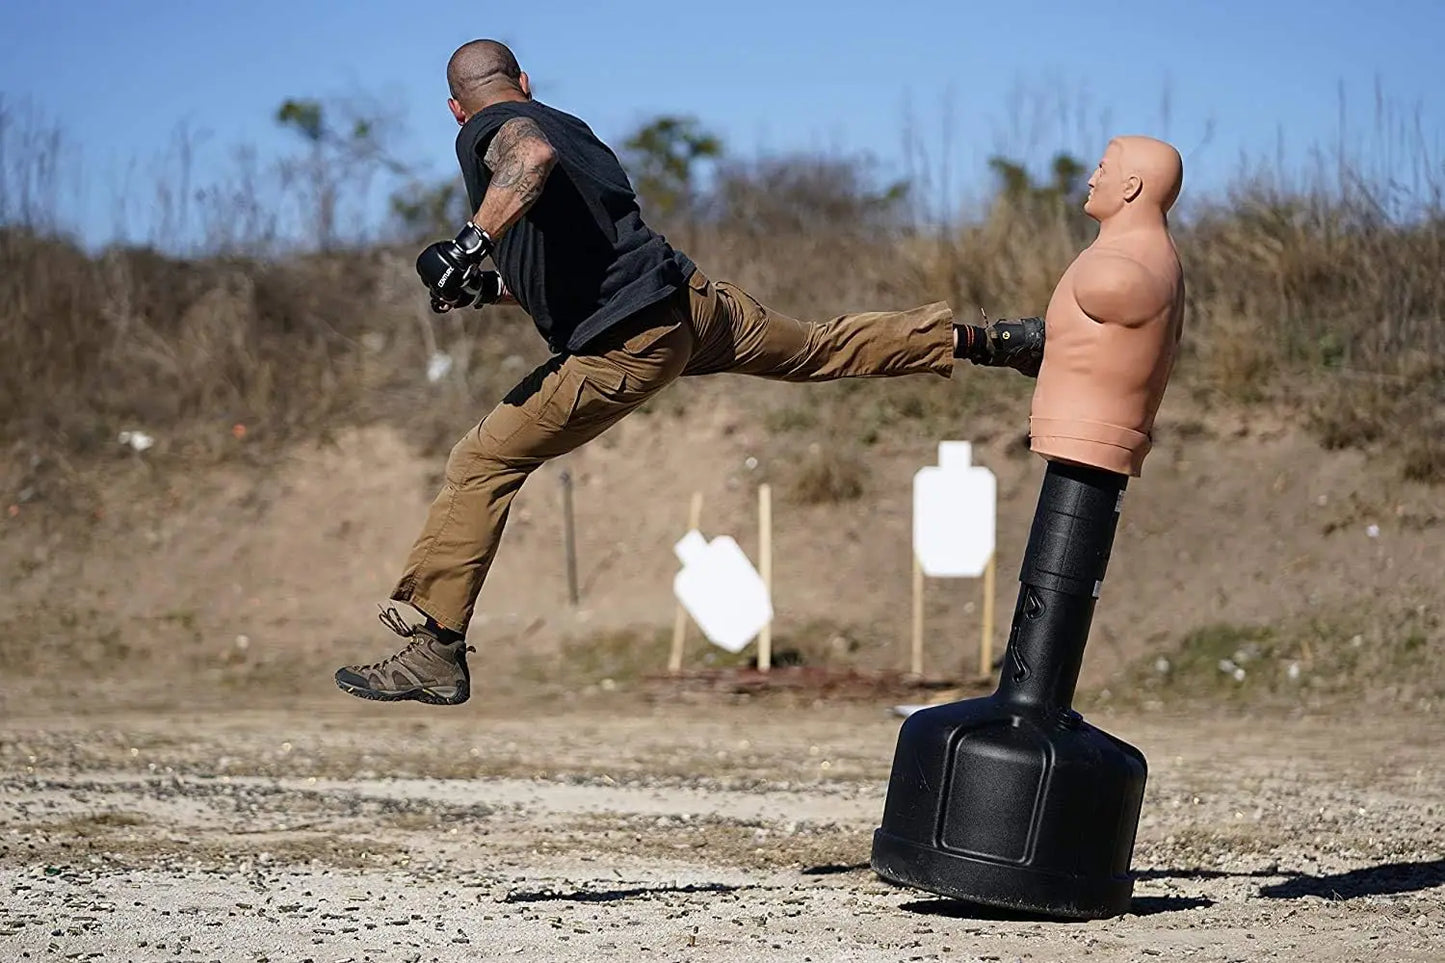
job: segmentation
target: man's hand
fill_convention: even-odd
[[[479,276],[478,291],[474,303],[477,307],[502,302],[514,303],[499,273],[494,271],[482,271]]]
[[[416,261],[417,273],[430,292],[433,310],[442,313],[451,309],[475,304],[484,293],[484,275],[494,272],[483,272],[479,265],[492,251],[491,238],[474,224],[468,223],[453,240],[433,243],[423,250]]]
[[[429,289],[433,311],[440,312],[475,303],[473,275],[481,272],[477,265],[468,263],[456,250],[453,242],[443,241],[428,246],[417,258],[417,272]]]

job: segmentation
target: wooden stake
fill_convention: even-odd
[[[575,608],[579,603],[574,513],[573,506],[573,483],[570,471],[562,470],[561,477],[563,508],[564,550],[569,604]]]
[[[758,488],[759,506],[759,572],[770,601],[772,597],[772,518],[770,486],[762,483]],[[770,670],[771,660],[771,620],[762,627],[759,634],[757,655],[759,671],[766,672]]]
[[[678,674],[681,670],[688,615],[679,600],[676,606],[673,636],[668,665],[669,674]],[[692,496],[689,517],[688,531],[699,530],[703,497],[701,492],[694,492]]]
[[[985,569],[983,582],[982,617],[982,632],[980,654],[980,676],[986,679],[992,676],[993,642],[995,611],[996,552],[990,558]]]
[[[913,601],[911,651],[910,669],[913,676],[921,679],[923,671],[924,574],[920,561],[915,553],[913,560]]]

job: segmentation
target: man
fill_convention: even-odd
[[[461,128],[456,148],[474,216],[454,239],[430,245],[416,266],[438,312],[498,301],[514,302],[528,312],[555,355],[524,380],[451,450],[444,482],[391,597],[425,614],[425,623],[409,625],[394,607],[382,612],[382,621],[409,641],[403,650],[380,663],[343,667],[334,676],[340,689],[362,698],[459,705],[470,696],[464,634],[502,533],[512,499],[532,470],[598,436],[679,376],[729,372],[797,382],[929,373],[950,377],[955,358],[1037,374],[1042,353],[1043,323],[1039,318],[980,327],[954,324],[947,304],[939,302],[904,311],[845,315],[824,323],[801,322],[771,310],[733,284],[713,281],[643,222],[630,182],[614,154],[581,120],[533,100],[530,81],[507,46],[480,39],[458,48],[448,64],[449,107]],[[490,255],[499,272],[482,271],[481,262]]]

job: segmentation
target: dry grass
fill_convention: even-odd
[[[1403,706],[1440,697],[1438,641],[1443,627],[1440,617],[1423,608],[1396,606],[1366,617],[1355,608],[1272,625],[1213,624],[1184,634],[1172,648],[1143,657],[1126,672],[1127,685],[1120,687],[1125,701],[1193,698],[1259,705],[1307,706],[1347,696]]]
[[[37,187],[22,207],[0,205],[0,435],[7,447],[0,487],[6,504],[66,495],[82,461],[125,454],[117,433],[138,428],[158,438],[148,460],[259,456],[283,441],[378,418],[398,422],[429,452],[442,452],[544,353],[521,314],[493,309],[447,319],[429,316],[410,268],[411,251],[380,248],[281,258],[222,256],[176,259],[139,247],[88,254],[57,235]],[[1283,187],[1263,177],[1243,181],[1226,197],[1196,200],[1174,229],[1189,281],[1189,309],[1181,379],[1220,404],[1290,403],[1328,447],[1357,446],[1388,454],[1411,479],[1445,481],[1445,206],[1427,188],[1402,198],[1399,186],[1342,175],[1335,184]],[[733,278],[785,312],[817,317],[860,306],[901,306],[947,297],[962,318],[1039,313],[1058,276],[1091,232],[1072,207],[1000,196],[983,215],[942,232],[911,226],[900,192],[873,188],[865,167],[846,158],[785,159],[725,166],[701,213],[685,224],[663,225],[713,276]],[[849,383],[812,389],[806,407],[772,413],[771,427],[843,440],[840,451],[799,461],[789,487],[800,502],[841,501],[860,495],[866,479],[862,449],[885,436],[932,434],[1027,388],[1016,379],[945,392],[918,378],[898,383]],[[453,361],[449,373],[433,382],[426,375],[428,359],[443,352]],[[33,162],[5,183],[39,179],[47,165]]]
[[[304,437],[321,437],[343,425],[388,419],[404,425],[425,451],[446,451],[512,379],[541,357],[513,312],[474,312],[461,319],[434,320],[406,297],[404,258],[387,250],[299,258],[280,263],[241,259],[175,260],[148,250],[121,249],[90,257],[65,241],[18,228],[0,229],[0,357],[0,434],[8,448],[0,478],[6,504],[76,498],[80,462],[131,455],[118,440],[121,431],[142,430],[156,441],[144,456],[152,465],[192,465],[221,458],[264,459],[282,443]],[[428,358],[436,352],[451,356],[452,371],[434,383],[426,377]]]
[[[804,505],[833,504],[857,500],[864,494],[868,471],[867,464],[856,452],[834,446],[824,447],[815,443],[803,454],[787,464],[785,471],[785,493],[794,502]]]

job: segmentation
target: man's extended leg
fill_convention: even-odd
[[[429,618],[424,626],[408,626],[397,618],[382,620],[412,641],[403,651],[382,663],[341,668],[335,676],[341,689],[364,698],[455,704],[466,701],[469,691],[463,636],[496,551],[513,498],[531,472],[546,461],[573,450],[596,437],[681,374],[693,349],[693,333],[683,316],[683,298],[679,295],[645,312],[624,327],[603,336],[588,353],[552,359],[521,382],[486,419],[455,446],[447,462],[445,480],[391,598],[409,603]]]
[[[954,323],[947,303],[936,302],[900,312],[871,312],[839,316],[827,322],[804,322],[774,311],[729,281],[712,282],[700,270],[692,278],[692,314],[699,345],[686,374],[725,372],[743,373],[790,381],[818,381],[852,377],[880,377],[929,372],[949,378],[956,358],[979,365],[1014,368],[1031,377],[1036,376],[1042,359],[1044,328],[1041,318],[997,322],[987,327]]]
[[[713,282],[698,270],[690,282],[692,321],[699,343],[685,373],[689,375],[723,372],[749,374],[787,381],[820,381],[857,377],[884,377],[929,372],[948,378],[954,369],[952,312],[945,302],[937,302],[899,312],[870,312],[838,316],[826,322],[803,322],[772,310],[729,281]]]

